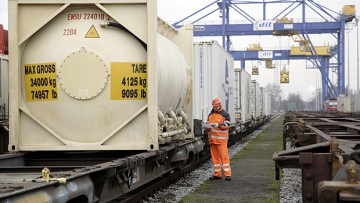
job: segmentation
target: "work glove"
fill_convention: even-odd
[[[215,128],[218,128],[219,126],[219,124],[218,123],[214,123],[211,125]]]

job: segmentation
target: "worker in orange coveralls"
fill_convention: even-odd
[[[214,180],[221,179],[222,177],[221,167],[224,172],[227,181],[231,181],[231,171],[230,162],[227,145],[228,143],[228,132],[231,123],[229,114],[222,108],[221,101],[219,98],[215,98],[212,102],[213,108],[208,117],[208,122],[212,127],[208,129],[210,130],[209,141],[211,154],[214,167],[214,175],[209,180]]]

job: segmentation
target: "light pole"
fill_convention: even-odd
[[[348,46],[347,57],[348,61],[347,59],[348,63],[347,61],[348,69],[348,74],[347,72],[348,78],[347,92],[347,96],[350,96],[350,50],[349,35],[350,31],[349,29],[347,33],[348,41]]]
[[[359,94],[360,93],[359,90],[359,17],[358,15],[356,19],[357,33],[357,94]]]

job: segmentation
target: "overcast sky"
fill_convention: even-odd
[[[285,98],[289,92],[299,92],[305,100],[311,97],[313,91],[317,88],[321,88],[321,81],[319,71],[312,69],[306,69],[310,64],[300,60],[294,61],[274,61],[273,63],[278,67],[285,67],[290,69],[290,84],[282,84]],[[165,20],[171,23],[182,19],[207,5],[215,1],[213,0],[158,0],[158,15]],[[253,43],[259,43],[265,49],[287,49],[292,45],[296,45],[291,38],[285,37],[261,36],[255,36],[253,37],[232,37],[232,43],[234,48],[239,49],[244,49]],[[357,84],[357,46],[357,29],[356,27],[349,33],[350,45],[350,57],[345,57],[346,80],[346,85],[348,81],[347,73],[348,67],[348,60],[350,65],[350,87],[356,90]],[[251,72],[251,66],[259,66],[260,76],[252,76],[263,86],[279,80],[279,69],[271,70],[264,69],[264,62],[259,63],[255,61],[251,62],[246,62],[246,71]],[[319,4],[324,5],[328,8],[337,12],[341,11],[344,5],[350,4],[355,5],[358,11],[360,8],[360,0],[314,0]],[[320,46],[325,44],[336,45],[336,39],[332,36],[328,34],[321,35],[310,35],[311,40],[315,46]],[[3,24],[6,30],[8,27],[8,23],[7,0],[0,0],[0,24]],[[240,6],[244,11],[256,19],[262,18],[262,7],[254,6]],[[276,4],[276,7],[269,5],[267,11],[268,18],[273,18],[275,14],[271,12],[274,10],[280,11],[290,4]],[[218,11],[212,15],[204,19],[208,23],[217,23],[221,20],[218,16]],[[244,18],[232,10],[230,20],[235,20],[243,23],[247,23]],[[306,18],[317,19],[321,19],[321,17],[310,9],[307,8],[307,13]],[[301,18],[301,6],[291,13],[289,17],[296,19]],[[221,44],[221,38],[198,37],[193,40],[195,41],[218,40]],[[206,14],[210,10],[206,10],[193,18],[196,19]],[[240,66],[239,62],[235,62],[235,66]],[[348,50],[347,46],[348,42],[346,38],[346,51]],[[211,7],[211,11],[217,7]],[[337,15],[332,13],[333,17]]]
[[[311,97],[313,92],[317,88],[321,88],[321,82],[319,70],[311,69],[306,69],[307,65],[310,68],[310,64],[304,60],[299,60],[289,61],[274,61],[273,63],[278,67],[285,67],[290,69],[290,84],[281,84],[286,97],[289,92],[299,92],[305,100]],[[175,22],[180,20],[199,10],[215,0],[158,0],[158,15],[166,21]],[[299,46],[291,38],[285,37],[261,36],[256,36],[252,37],[232,37],[233,47],[237,49],[244,49],[253,43],[259,43],[265,49],[289,49],[291,45]],[[279,69],[269,70],[264,68],[264,61],[259,65],[257,61],[249,62],[246,62],[246,70],[251,73],[252,66],[259,66],[260,76],[252,76],[264,86],[275,81],[279,84]],[[350,87],[356,89],[357,85],[357,68],[356,37],[357,32],[356,27],[349,33],[350,45],[350,74]],[[355,5],[358,11],[360,8],[360,0],[315,0],[316,3],[323,5],[336,12],[341,12],[343,5]],[[309,36],[315,46],[330,45],[335,45],[337,41],[332,35],[326,34]],[[256,19],[262,19],[262,9],[261,5],[254,6],[241,6],[242,10]],[[268,6],[267,13],[268,18],[271,19],[282,10],[286,8],[289,4],[274,4],[276,7]],[[206,23],[218,23],[221,19],[218,17],[219,13],[215,12],[214,14],[205,18]],[[306,10],[306,19],[310,18],[314,20],[322,18],[308,7]],[[230,18],[239,22],[250,23],[241,16],[232,10],[230,12],[234,13]],[[288,16],[295,19],[301,18],[301,7],[298,7]],[[205,41],[211,39],[218,40],[221,44],[221,38],[197,37],[194,41]],[[197,19],[216,8],[212,6],[210,10],[205,10],[199,15],[194,17],[193,20]],[[346,77],[345,81],[347,85],[347,72],[348,68],[347,63],[348,58],[346,56],[345,61]],[[236,66],[241,66],[237,61]],[[330,14],[336,16],[335,12]],[[273,10],[277,11],[275,15]],[[346,47],[348,42],[346,39]],[[335,77],[330,75],[330,78]]]

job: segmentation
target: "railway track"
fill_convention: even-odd
[[[206,154],[206,155],[191,163],[183,167],[177,171],[173,171],[160,177],[157,179],[128,194],[121,196],[113,201],[110,202],[114,203],[116,202],[127,203],[141,202],[144,200],[148,200],[149,197],[153,196],[160,190],[168,187],[191,172],[196,169],[206,161],[210,160],[210,154]]]
[[[166,157],[171,157],[176,158],[176,152],[183,154],[184,150],[189,147],[189,143],[193,148],[200,148],[202,143],[200,138],[166,146],[155,152],[128,152],[124,151],[110,152],[69,152],[10,154],[0,156],[0,186],[1,190],[0,195],[0,202],[4,202],[16,200],[31,201],[38,201],[42,199],[47,198],[55,202],[62,198],[58,195],[60,191],[67,199],[76,202],[107,202],[123,194],[126,194],[145,184],[181,167],[182,161],[171,161]],[[46,165],[48,172],[47,177],[42,173]],[[173,157],[171,153],[175,154]]]
[[[65,153],[48,153],[45,157],[44,153],[33,153],[6,155],[1,155],[0,165],[0,189],[0,203],[2,199],[7,197],[3,194],[14,195],[29,192],[38,189],[44,193],[49,193],[44,191],[51,185],[57,185],[61,184],[58,180],[47,182],[44,180],[41,173],[45,166],[51,171],[50,175],[52,179],[57,179],[66,178],[67,183],[72,180],[81,179],[82,183],[78,183],[78,186],[82,184],[91,184],[87,176],[104,176],[105,174],[116,173],[116,168],[122,168],[132,163],[128,161],[132,157],[143,157],[145,153],[147,156],[152,157],[148,152],[141,154],[130,154],[95,152],[97,153]],[[142,184],[135,189],[131,189],[136,183],[136,178],[128,174],[118,173],[109,183],[115,180],[119,183],[124,182],[128,191],[110,202],[141,202],[146,199],[160,189],[167,187],[185,175],[189,173],[210,158],[210,154],[202,154],[202,156],[196,156],[191,160],[184,162],[179,162],[160,176],[146,184]],[[22,179],[26,173],[27,180],[22,180],[29,183],[24,185],[21,180],[15,178],[20,174]],[[93,202],[109,202],[111,198],[107,200],[92,199]],[[31,196],[30,200],[39,198],[39,196]],[[75,202],[83,202],[80,198]],[[84,188],[89,186],[82,185]],[[54,158],[57,156],[62,158]],[[39,185],[43,181],[43,185]],[[1,183],[3,181],[8,183]],[[11,177],[10,179],[5,177]],[[16,182],[20,182],[18,185]]]
[[[360,163],[360,153],[358,149],[360,144],[359,131],[360,120],[357,114],[343,114],[311,112],[298,112],[294,113],[289,113],[285,116],[283,137],[284,147],[286,142],[290,142],[294,148],[284,150],[284,151],[274,153],[273,158],[276,163],[276,168],[277,180],[279,177],[279,168],[301,168],[302,180],[302,198],[304,203],[319,202],[347,202],[360,201],[360,199],[353,187],[355,186],[353,182],[349,181],[354,174],[350,173],[348,167],[353,167]]]

